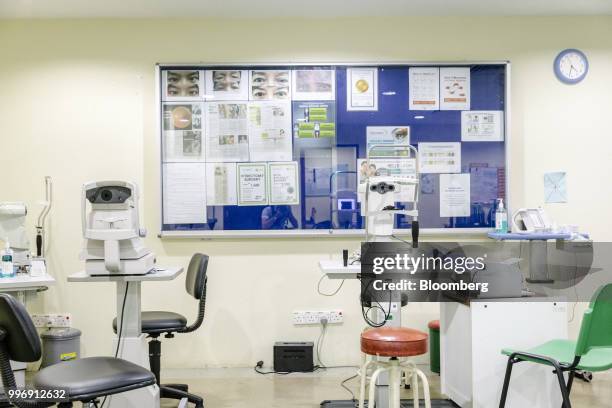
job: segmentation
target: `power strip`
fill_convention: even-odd
[[[294,325],[315,325],[319,324],[323,318],[326,318],[329,324],[338,324],[343,323],[343,310],[331,310],[329,311],[294,311],[293,313],[292,320]]]
[[[71,326],[72,316],[68,313],[60,313],[56,314],[36,314],[32,315],[32,319],[34,323],[35,327],[39,328],[60,327],[66,328]]]

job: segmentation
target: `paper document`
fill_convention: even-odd
[[[439,143],[427,143],[423,142],[418,144],[419,161],[420,173],[459,173],[461,170],[461,144],[457,142]]]
[[[370,148],[374,145],[406,145],[410,143],[410,126],[366,126],[367,155],[370,155]],[[374,149],[373,156],[389,156],[406,155],[410,152],[405,148],[387,149],[378,147]]]
[[[335,70],[321,69],[310,69],[306,70],[292,70],[292,76],[293,94],[292,99],[298,101],[317,100],[315,101],[331,100],[335,100]]]
[[[205,73],[207,96],[207,100],[218,101],[231,100],[233,101],[248,100],[248,70],[207,70]]]
[[[204,161],[204,155],[202,139],[203,115],[203,103],[165,103],[162,105],[163,139],[163,162],[180,161]]]
[[[206,113],[206,126],[207,130],[206,139],[206,157],[208,162],[228,162],[249,161],[249,156],[247,111],[247,103],[208,103]]]
[[[268,101],[266,102],[254,102],[250,103],[248,109],[249,131],[249,157],[251,161],[290,161],[292,157],[291,110],[291,104],[288,102],[282,102]]]
[[[411,67],[409,70],[409,110],[438,110],[440,107],[439,99],[440,75],[440,69],[433,67]]]
[[[207,223],[206,182],[206,171],[204,163],[165,163],[163,166],[163,220],[164,224],[188,224]]]
[[[295,205],[299,204],[299,174],[297,162],[275,162],[268,164],[269,184],[270,199],[269,201],[270,205]]]
[[[238,194],[238,205],[244,206],[251,205],[268,205],[267,178],[267,163],[237,163],[237,170]]]
[[[382,176],[416,177],[416,160],[407,158],[397,159],[369,159],[369,166],[367,159],[357,159],[358,177],[358,184],[366,183],[367,177]],[[413,185],[402,184],[400,189],[394,193],[396,201],[409,202],[413,202],[415,197],[415,189]],[[359,196],[359,201],[362,201],[363,197]]]
[[[348,68],[346,72],[347,80],[347,111],[378,111],[378,68]]]
[[[207,205],[211,206],[218,205],[237,205],[237,188],[236,167],[236,163],[206,163]]]
[[[466,217],[470,216],[470,174],[440,174],[440,217]]]
[[[499,142],[504,140],[504,132],[503,111],[463,111],[461,114],[461,127],[462,133],[461,140],[471,142]]]
[[[440,110],[470,110],[470,67],[444,67],[440,69]]]
[[[293,117],[294,123],[293,127],[294,137],[299,138],[330,138],[336,136],[335,121],[335,102],[293,102]]]

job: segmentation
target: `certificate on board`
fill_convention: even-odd
[[[299,179],[298,166],[297,162],[274,162],[268,164],[269,186],[270,196],[269,205],[295,205],[299,204]]]
[[[469,67],[444,67],[440,69],[440,110],[470,110],[470,85],[471,80]]]
[[[264,205],[268,205],[267,176],[267,163],[237,163],[237,170],[238,198],[238,205],[241,206]]]
[[[409,110],[438,110],[440,107],[439,99],[440,75],[440,69],[435,67],[409,67]]]
[[[347,78],[347,111],[378,111],[378,68],[348,68],[346,72]]]

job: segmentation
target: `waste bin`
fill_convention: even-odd
[[[440,374],[440,324],[439,320],[433,320],[428,323],[429,332],[430,364],[430,368],[432,372]]]
[[[43,368],[64,361],[74,360],[80,357],[80,343],[81,331],[74,328],[55,328],[46,331],[41,334],[43,349],[43,356],[41,366]]]

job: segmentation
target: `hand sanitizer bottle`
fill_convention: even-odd
[[[503,199],[499,199],[498,206],[495,215],[495,232],[502,233],[507,233],[508,229],[507,212],[504,207]]]
[[[1,264],[2,268],[1,273],[2,277],[8,278],[14,276],[13,256],[13,252],[7,239],[5,242],[5,247],[0,256],[1,258]]]

